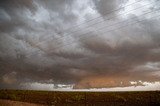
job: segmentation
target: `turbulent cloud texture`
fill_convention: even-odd
[[[160,80],[160,16],[159,8],[160,1],[154,0],[96,0],[46,0],[48,1],[40,0],[6,0],[0,2],[0,88],[15,88],[22,89],[22,85],[28,83],[58,84],[67,85],[74,85],[74,88],[98,88],[123,87],[132,86],[131,81],[155,82]],[[138,82],[137,85],[141,85]]]

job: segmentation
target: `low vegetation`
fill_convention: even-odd
[[[2,99],[18,101],[33,103],[42,104],[52,106],[50,105],[57,106],[100,106],[160,106],[160,91],[156,91],[130,92],[67,92],[49,91],[39,91],[21,90],[0,90],[0,99]]]

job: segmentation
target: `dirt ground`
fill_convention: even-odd
[[[43,105],[50,106],[160,106],[160,91],[146,91],[118,92],[70,92],[64,91],[66,92],[54,91],[43,91],[25,90],[0,90],[0,106],[45,106]],[[21,102],[16,102],[16,101],[20,101]]]
[[[31,103],[21,102],[17,101],[5,100],[0,99],[0,106],[46,106],[44,105],[35,104]]]

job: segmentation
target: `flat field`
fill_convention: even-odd
[[[148,91],[122,92],[79,92],[81,91],[73,92],[69,92],[51,91],[41,91],[23,90],[0,90],[0,99],[3,100],[10,100],[23,102],[34,103],[49,106],[160,106],[160,91]],[[2,102],[1,104],[0,102],[0,106],[3,106]]]

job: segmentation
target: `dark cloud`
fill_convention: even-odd
[[[152,18],[150,17],[155,16],[160,14],[154,9],[159,7],[152,4],[150,7],[143,8],[147,11],[151,10],[155,12],[146,16],[137,14],[139,11],[134,12],[127,16],[122,17],[118,16],[118,13],[113,13],[112,15],[120,17],[116,19],[104,21],[105,13],[111,10],[118,8],[128,2],[127,0],[124,1],[112,0],[105,1],[105,0],[94,1],[90,0],[83,1],[77,0],[76,1],[70,0],[64,0],[34,1],[30,0],[26,1],[22,0],[15,0],[11,1],[7,0],[0,3],[0,88],[21,88],[21,85],[28,83],[33,83],[37,82],[46,84],[50,83],[59,84],[75,84],[75,88],[91,88],[114,87],[121,86],[119,87],[131,86],[130,81],[148,81],[150,82],[159,81],[159,76],[154,73],[159,73],[160,49],[160,30],[159,28],[160,22],[158,17]],[[122,25],[121,29],[115,30],[108,32],[110,26],[104,27],[106,25],[111,25],[116,23],[114,22],[127,21],[132,16],[136,17],[131,21],[139,21],[138,23],[124,27],[124,22],[112,27],[116,28]],[[98,19],[88,22],[87,19],[94,19],[95,17],[99,17]],[[104,26],[103,31],[98,29]],[[142,4],[146,2],[152,2],[150,1],[142,1]],[[99,20],[104,22],[98,24]],[[93,23],[97,24],[90,26]],[[120,11],[125,11],[125,7],[124,9]],[[80,24],[79,27],[75,25]],[[144,20],[141,23],[140,20]],[[144,85],[140,83],[139,85]]]
[[[123,4],[129,0],[106,0],[108,1],[104,0],[92,0],[95,2],[95,6],[98,12],[104,17],[108,16],[113,15],[113,11],[117,12],[116,13],[116,15],[118,11],[117,10],[123,7]]]
[[[33,5],[33,0],[26,0],[28,1],[22,0],[15,0],[9,1],[11,0],[4,0],[6,1],[1,1],[0,5],[1,9],[3,9],[9,13],[12,14],[12,12],[18,10],[18,9],[22,9],[26,8],[32,11],[34,11],[36,8],[34,4]]]

